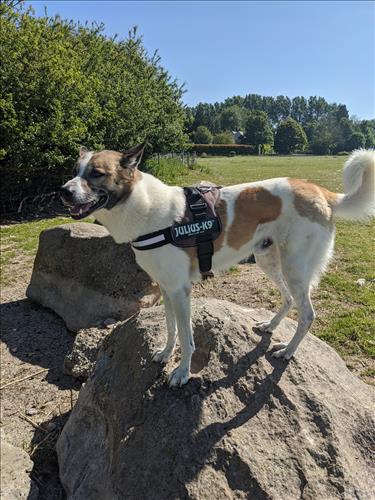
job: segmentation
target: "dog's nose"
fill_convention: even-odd
[[[60,189],[60,196],[67,201],[70,201],[72,198],[73,197],[73,193],[68,187],[62,186]]]

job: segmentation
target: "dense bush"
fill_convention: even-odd
[[[195,142],[203,144],[210,144],[212,141],[213,137],[211,133],[208,128],[202,125],[198,127],[196,131],[194,132],[193,137]]]
[[[226,131],[218,134],[216,134],[214,135],[212,140],[213,144],[234,144],[235,142],[233,135],[231,132]]]
[[[103,148],[124,149],[147,138],[150,150],[164,152],[182,149],[188,140],[184,133],[185,113],[181,102],[182,90],[161,66],[157,53],[150,57],[144,49],[141,38],[134,29],[125,41],[103,36],[103,26],[84,26],[55,17],[35,18],[30,11],[17,10],[2,3],[1,7],[2,23],[0,38],[2,61],[0,73],[2,83],[0,98],[0,160],[2,176],[1,197],[3,210],[15,209],[23,198],[56,189],[70,172],[80,144],[97,149]]]
[[[247,155],[256,154],[256,149],[254,146],[234,144],[228,144],[224,145],[220,144],[194,144],[192,147],[192,151],[197,153],[199,155],[204,154],[211,155],[215,155],[232,156],[232,152],[235,152],[236,155]]]

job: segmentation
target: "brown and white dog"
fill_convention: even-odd
[[[272,332],[286,315],[294,302],[298,310],[298,324],[295,334],[289,344],[276,344],[273,356],[290,359],[309,329],[314,319],[314,312],[310,297],[312,286],[317,283],[333,252],[335,227],[333,220],[337,217],[352,220],[363,220],[375,215],[375,151],[357,150],[348,158],[344,170],[344,194],[336,194],[307,181],[287,178],[271,179],[222,188],[217,211],[221,218],[223,231],[214,243],[213,271],[224,270],[254,253],[257,265],[277,284],[283,298],[282,307],[270,322],[259,324],[259,329],[264,332]],[[62,198],[73,218],[80,219],[92,213],[109,231],[117,243],[131,242],[141,236],[168,227],[181,220],[185,213],[186,201],[182,187],[166,185],[151,175],[138,171],[144,148],[143,144],[122,153],[107,150],[96,152],[81,148],[75,177],[62,187]],[[191,356],[195,349],[191,321],[190,299],[191,283],[201,279],[195,251],[168,245],[144,251],[134,250],[138,264],[160,285],[164,300],[168,334],[167,344],[163,350],[155,353],[154,360],[166,363],[174,349],[178,332],[182,355],[180,364],[170,375],[169,382],[171,386],[181,386],[189,380]],[[273,243],[265,248],[264,241]]]

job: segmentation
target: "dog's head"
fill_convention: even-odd
[[[137,168],[141,160],[145,146],[145,142],[124,152],[106,150],[98,152],[92,152],[81,146],[76,166],[75,177],[61,187],[61,199],[68,208],[72,217],[77,220],[85,217],[100,209],[105,208],[109,210],[119,203],[126,200],[129,196],[136,182],[140,180],[141,175]]]

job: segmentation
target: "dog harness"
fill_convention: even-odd
[[[182,220],[173,224],[172,226],[141,236],[131,243],[134,249],[143,251],[160,247],[169,244],[182,248],[196,247],[199,266],[203,279],[214,276],[211,270],[212,264],[212,256],[214,252],[214,248],[213,241],[218,238],[222,230],[221,222],[219,217],[216,213],[215,206],[220,198],[220,186],[200,185],[196,187],[183,187],[186,200],[186,207],[185,214]]]

